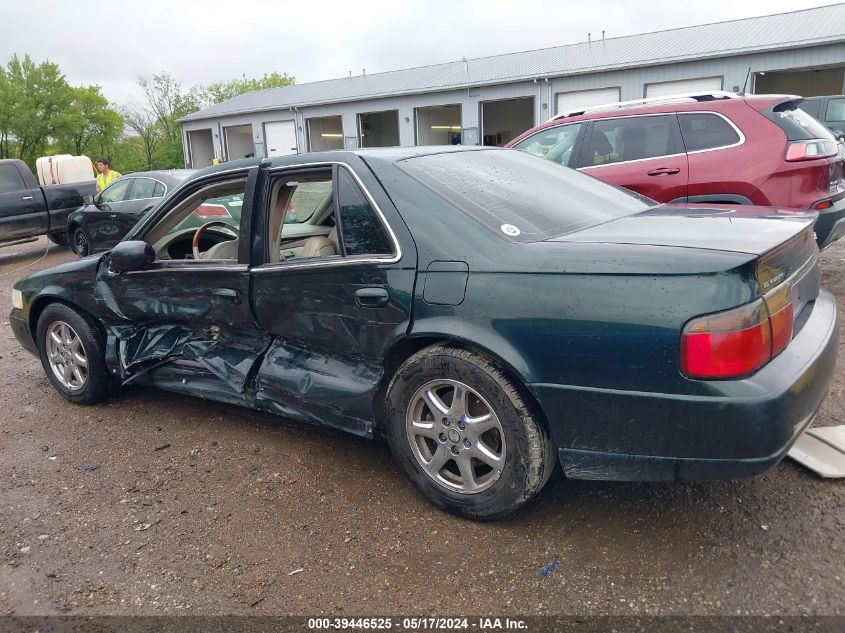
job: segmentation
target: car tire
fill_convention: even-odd
[[[66,232],[62,232],[60,233],[49,233],[47,236],[50,241],[57,245],[68,246],[68,236]]]
[[[450,345],[436,345],[417,352],[405,361],[392,377],[386,393],[385,412],[385,430],[392,452],[402,470],[433,504],[451,513],[475,520],[495,520],[512,514],[540,492],[556,467],[556,450],[547,432],[514,383],[499,366],[486,356]],[[466,396],[455,406],[456,393]]]
[[[36,340],[42,365],[49,380],[64,398],[78,404],[94,404],[106,398],[113,389],[115,382],[108,372],[104,359],[105,343],[101,333],[92,319],[63,303],[53,303],[45,308],[39,318],[36,331]]]
[[[92,249],[87,235],[81,227],[74,229],[72,247],[73,251],[80,257],[86,257],[92,253]]]

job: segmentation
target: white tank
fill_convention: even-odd
[[[86,156],[74,156],[66,154],[38,158],[36,162],[36,168],[39,184],[44,186],[92,181],[95,177],[94,167],[90,159]]]

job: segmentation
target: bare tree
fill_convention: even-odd
[[[148,170],[153,169],[153,156],[161,138],[161,127],[157,118],[154,113],[136,104],[132,104],[122,108],[121,113],[127,126],[140,138],[142,142]]]

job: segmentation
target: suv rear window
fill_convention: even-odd
[[[794,141],[816,139],[823,139],[836,140],[826,127],[814,118],[799,108],[794,101],[788,101],[765,110],[761,113],[781,128],[785,133],[789,141]]]
[[[535,242],[572,232],[645,211],[656,203],[576,171],[562,168],[553,162],[515,150],[475,150],[426,155],[400,160],[397,166],[452,205],[504,238],[519,242]]]
[[[724,119],[716,114],[708,113],[678,113],[684,143],[688,152],[710,149],[734,145],[740,142],[740,137],[732,126]]]

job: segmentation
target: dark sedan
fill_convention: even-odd
[[[139,220],[168,194],[193,174],[196,170],[164,170],[160,171],[136,172],[121,177],[98,194],[88,197],[85,201],[85,205],[70,214],[67,221],[67,233],[72,250],[82,257],[111,248],[117,244]]]
[[[585,175],[517,151],[488,148],[406,148],[312,154],[233,162],[201,171],[144,218],[111,252],[28,275],[14,286],[11,325],[22,346],[39,355],[50,382],[71,403],[96,404],[120,384],[137,383],[254,408],[368,437],[385,436],[402,470],[438,507],[475,519],[490,519],[511,513],[540,492],[559,460],[567,477],[610,480],[697,480],[752,476],[775,466],[812,420],[828,389],[837,355],[837,313],[833,297],[822,288],[812,216],[657,205]],[[217,218],[193,227],[196,209],[217,207]]]

